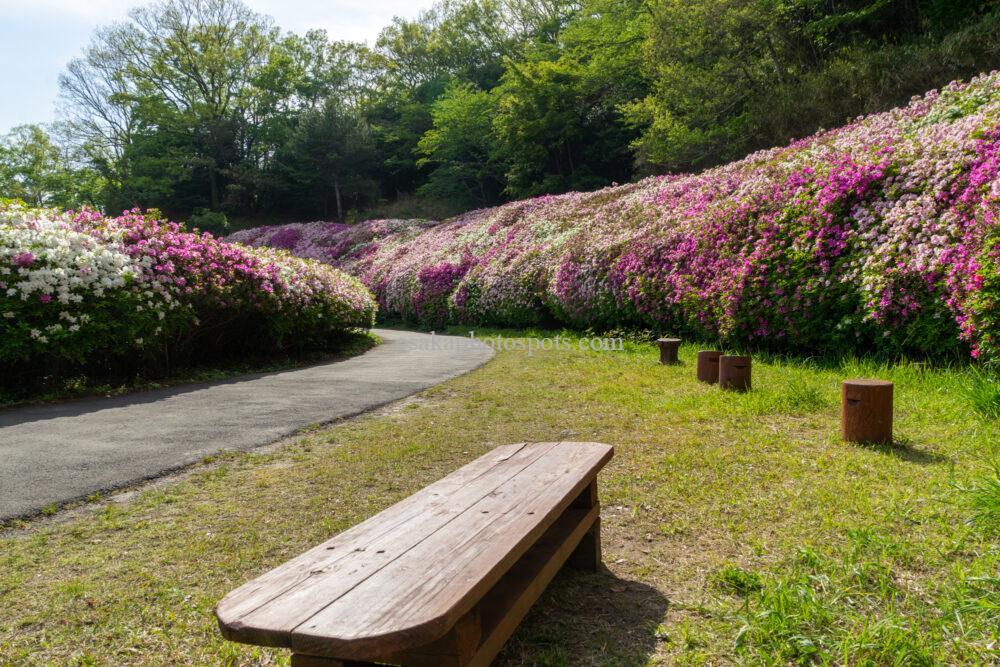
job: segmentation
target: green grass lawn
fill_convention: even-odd
[[[1000,549],[995,514],[988,515],[990,462],[1000,456],[1000,423],[986,416],[997,399],[971,371],[919,370],[849,361],[824,367],[798,362],[755,360],[753,392],[741,396],[694,382],[694,346],[682,347],[682,366],[659,366],[654,346],[627,344],[624,352],[503,352],[482,368],[375,414],[311,432],[269,452],[230,454],[176,483],[160,486],[124,503],[109,502],[66,521],[10,528],[0,542],[0,664],[287,664],[287,653],[225,643],[217,632],[211,608],[228,590],[380,510],[499,444],[528,440],[592,440],[614,444],[617,454],[600,478],[606,571],[596,574],[562,573],[500,656],[500,664],[791,664],[805,662],[852,664],[982,664],[1000,661]],[[839,380],[862,375],[895,381],[897,445],[878,448],[846,444],[838,440]],[[980,490],[980,521],[968,523],[977,512],[964,488]]]

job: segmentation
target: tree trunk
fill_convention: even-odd
[[[219,198],[219,190],[217,178],[217,172],[214,165],[209,165],[208,169],[209,173],[210,197],[212,211],[218,210],[220,205]]]
[[[783,67],[772,39],[770,35],[766,35],[766,43],[770,54],[774,63],[776,75],[780,85],[784,86],[785,82],[785,75]]]
[[[342,224],[344,223],[344,218],[342,204],[341,192],[339,179],[339,175],[334,175],[334,182],[337,210],[337,221]]]

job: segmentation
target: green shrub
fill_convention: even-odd
[[[197,208],[186,223],[189,228],[207,232],[219,237],[228,235],[230,231],[230,223],[227,217],[224,213],[204,208]]]

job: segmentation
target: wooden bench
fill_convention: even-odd
[[[595,570],[601,561],[597,474],[613,455],[612,447],[597,443],[558,442],[509,445],[498,448],[373,517],[231,592],[215,608],[222,634],[231,641],[292,649],[292,667],[326,667],[384,663],[411,666],[488,665],[564,563]]]

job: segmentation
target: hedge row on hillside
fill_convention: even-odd
[[[584,327],[638,326],[784,350],[807,351],[883,350],[914,353],[960,351],[991,360],[1000,356],[1000,231],[1000,75],[993,73],[915,98],[907,107],[862,118],[844,126],[696,175],[669,175],[590,193],[542,197],[469,213],[434,226],[412,221],[374,221],[353,227],[322,225],[250,231],[245,236],[260,245],[284,238],[292,251],[310,243],[314,253],[358,276],[373,290],[386,316],[429,325],[451,322],[521,326],[553,321]]]
[[[32,209],[9,203],[0,206],[0,362],[9,372],[4,380],[21,381],[24,373],[55,376],[85,370],[151,367],[245,355],[270,356],[300,349],[320,348],[345,329],[372,326],[376,305],[370,293],[358,280],[323,263],[301,259],[283,251],[254,249],[183,231],[178,225],[133,212],[111,219],[89,211],[74,213]]]

